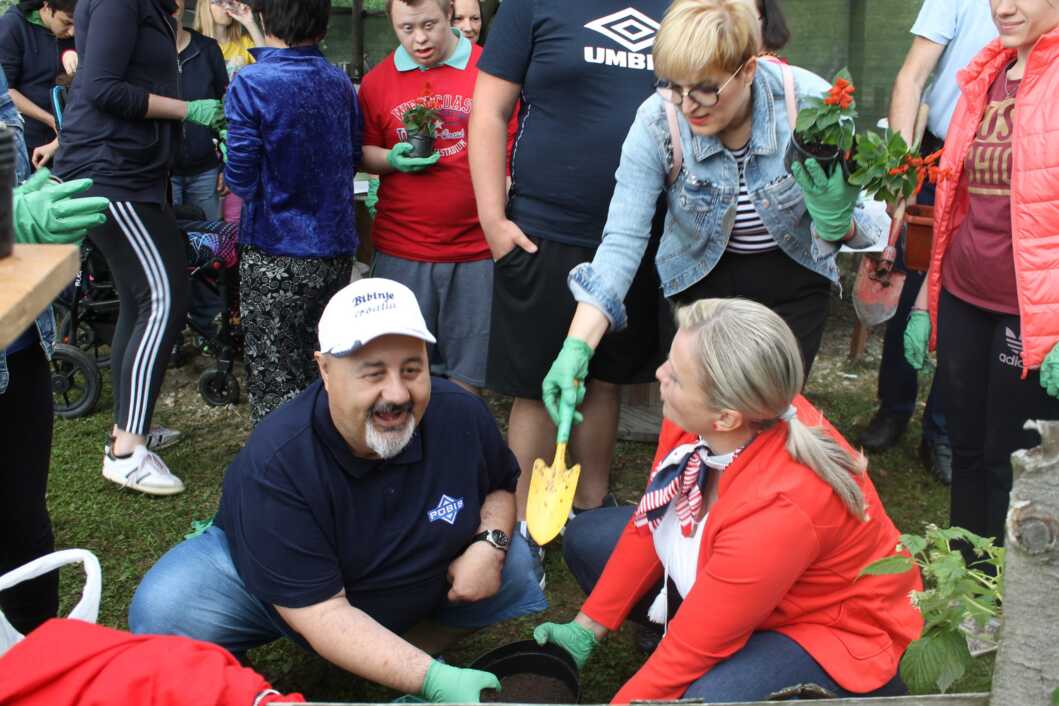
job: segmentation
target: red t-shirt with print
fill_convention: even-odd
[[[1012,244],[1011,195],[1013,113],[1019,81],[1008,79],[1004,70],[991,86],[988,104],[975,139],[965,159],[961,188],[967,188],[969,208],[965,218],[954,235],[943,265],[942,282],[944,288],[959,299],[986,310],[1017,315],[1019,311]]]
[[[468,122],[481,48],[475,44],[465,69],[444,65],[426,70],[397,71],[392,53],[364,77],[359,95],[365,122],[363,145],[388,148],[404,140],[406,134],[401,117],[420,98],[438,111],[442,125],[437,131],[435,147],[442,157],[436,164],[418,173],[393,172],[382,177],[378,194],[379,200],[372,233],[374,247],[385,254],[411,260],[430,262],[463,262],[487,259],[490,252],[479,223],[467,155]]]

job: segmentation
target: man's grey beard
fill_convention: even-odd
[[[395,457],[408,445],[415,431],[416,421],[414,416],[409,414],[405,425],[400,429],[384,432],[377,430],[370,415],[365,424],[365,441],[368,447],[381,458],[386,459]]]

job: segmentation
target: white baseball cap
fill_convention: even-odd
[[[337,356],[349,355],[380,336],[391,334],[411,336],[434,344],[436,340],[427,327],[414,294],[409,288],[395,281],[381,278],[365,278],[346,286],[334,295],[326,306],[319,322],[319,340],[321,352]]]

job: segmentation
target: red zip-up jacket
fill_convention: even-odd
[[[873,691],[893,679],[906,646],[921,634],[923,619],[909,599],[909,592],[923,589],[918,570],[889,576],[857,576],[866,565],[895,553],[899,537],[867,474],[856,476],[869,510],[866,522],[852,515],[830,487],[806,466],[795,461],[786,450],[787,424],[779,423],[758,436],[720,476],[717,500],[710,509],[702,536],[696,579],[655,652],[615,696],[612,703],[681,698],[689,686],[717,664],[741,649],[754,631],[777,631],[798,642],[842,688],[857,693]],[[629,523],[582,611],[612,631],[619,627],[633,606],[664,575],[650,533]],[[696,437],[666,420],[661,430],[655,463],[680,444],[696,441]],[[795,401],[800,421],[822,425],[849,452],[849,445],[809,402],[799,396]]]

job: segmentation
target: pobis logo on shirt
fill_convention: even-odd
[[[651,54],[643,52],[652,46],[660,25],[645,14],[631,7],[625,9],[586,23],[585,27],[601,34],[624,48],[626,51],[609,47],[584,46],[584,57],[586,62],[639,70],[653,71],[653,59]]]

